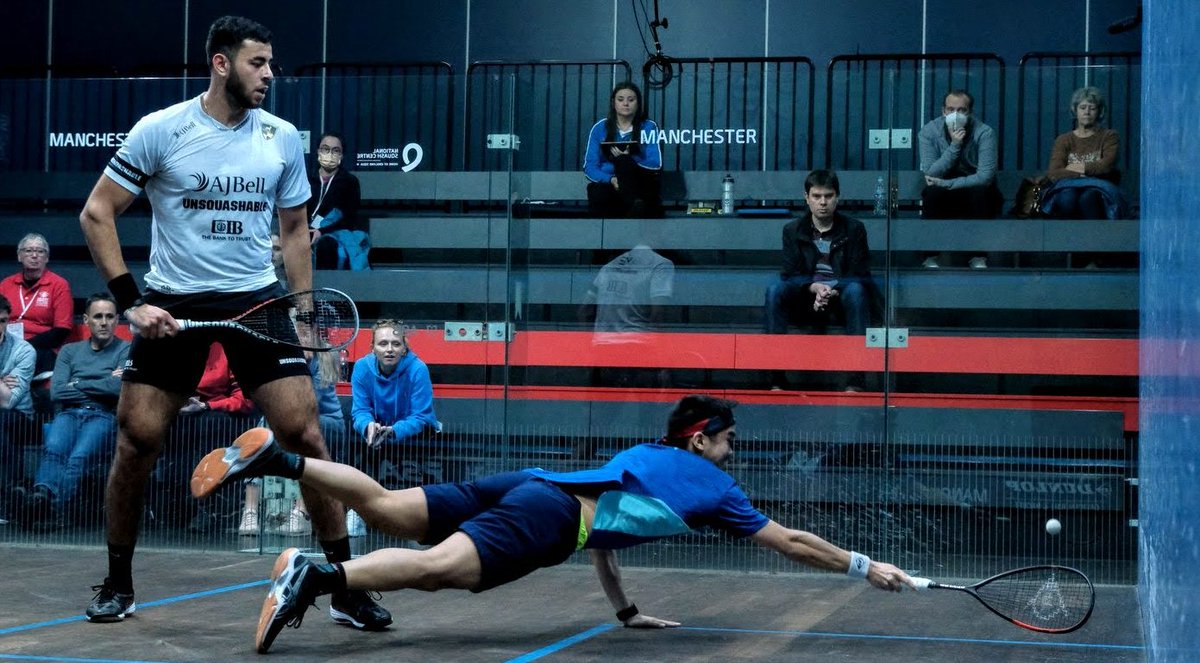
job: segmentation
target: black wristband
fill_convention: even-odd
[[[616,618],[623,623],[627,621],[638,614],[640,614],[636,605],[632,603],[627,607],[618,611],[616,614]]]
[[[136,281],[130,272],[126,272],[110,280],[107,285],[117,304],[118,314],[141,303],[141,293]]]

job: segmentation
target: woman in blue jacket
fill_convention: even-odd
[[[372,333],[372,354],[356,362],[352,374],[352,427],[355,433],[363,439],[369,448],[378,449],[385,445],[401,444],[427,432],[440,430],[441,426],[434,413],[432,384],[428,367],[408,348],[405,334],[399,322],[385,319],[375,323]]]
[[[607,117],[597,122],[590,131],[584,161],[584,172],[589,180],[588,191],[589,209],[593,215],[603,217],[636,217],[661,216],[660,172],[662,167],[661,152],[657,141],[658,129],[654,122],[647,119],[640,89],[632,82],[623,82],[616,85],[612,93]]]

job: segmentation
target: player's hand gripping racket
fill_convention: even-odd
[[[1092,583],[1083,573],[1073,568],[1051,565],[1042,565],[1010,570],[969,586],[961,586],[942,584],[926,578],[912,577],[917,589],[947,589],[968,593],[995,614],[1018,626],[1037,632],[1056,634],[1068,633],[1081,627],[1090,617],[1094,607],[1095,595]]]
[[[249,334],[257,338],[305,350],[316,351],[338,350],[349,345],[358,334],[359,316],[353,300],[343,292],[328,287],[291,293],[262,303],[231,319],[219,321],[177,320],[181,331],[200,328],[230,328]]]

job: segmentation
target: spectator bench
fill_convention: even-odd
[[[360,178],[363,203],[368,206],[409,202],[497,202],[530,200],[540,201],[586,202],[586,178],[581,171],[516,171],[512,173],[484,171],[415,171],[411,172],[362,170],[353,172]],[[739,201],[803,201],[803,181],[810,171],[755,171],[664,171],[662,190],[664,200],[670,202],[701,201],[720,201],[724,179],[727,174],[735,179],[735,197]],[[27,207],[39,207],[43,202],[60,206],[82,205],[100,173],[96,172],[9,172],[0,183],[0,202]],[[838,172],[843,201],[873,202],[877,180],[894,181],[896,199],[900,205],[910,206],[919,201],[924,182],[922,172],[914,170],[846,170]],[[1023,176],[1042,174],[1037,171],[1002,170],[997,173],[997,183],[1007,200],[1011,202]],[[1122,185],[1131,201],[1137,201],[1137,173],[1127,173]]]

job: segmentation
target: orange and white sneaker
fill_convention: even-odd
[[[307,607],[313,606],[317,595],[315,583],[306,581],[316,578],[311,572],[316,566],[307,560],[298,548],[290,548],[279,554],[272,571],[272,584],[261,609],[256,632],[255,646],[258,653],[267,653],[275,638],[285,626],[300,627]]]
[[[190,487],[192,495],[197,498],[205,497],[225,483],[234,479],[272,475],[286,476],[299,475],[299,456],[285,451],[277,444],[271,431],[267,428],[255,427],[241,434],[231,446],[210,452],[199,463],[191,476]]]

